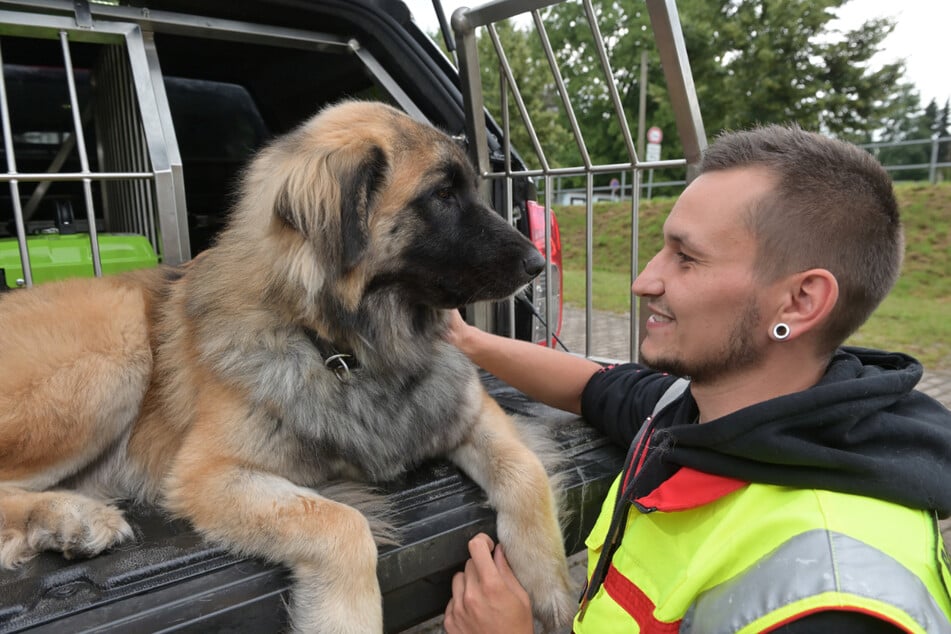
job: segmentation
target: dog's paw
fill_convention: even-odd
[[[29,548],[36,552],[47,550],[59,551],[67,558],[94,556],[115,545],[132,538],[133,531],[118,509],[105,503],[81,496],[65,495],[50,497],[36,504],[31,513],[26,528],[26,540]]]
[[[521,584],[530,596],[535,618],[540,622],[545,632],[559,631],[569,624],[577,608],[560,532],[554,522],[547,533],[537,530],[514,530],[508,516],[500,514],[498,520],[500,539],[505,546],[505,554],[512,569]]]
[[[572,621],[577,608],[577,602],[567,589],[553,588],[546,595],[537,599],[533,603],[533,610],[535,618],[541,623],[544,633],[561,631]]]
[[[37,553],[28,544],[25,536],[21,531],[13,530],[2,530],[0,533],[0,569],[13,569],[18,567],[33,557]]]
[[[577,608],[567,564],[560,542],[553,543],[549,549],[539,548],[541,540],[536,535],[534,543],[519,542],[513,539],[508,540],[505,554],[514,573],[530,597],[535,618],[540,622],[545,632],[561,631],[571,621]]]

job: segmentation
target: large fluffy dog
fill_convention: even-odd
[[[89,557],[133,535],[111,498],[157,503],[235,551],[287,564],[294,574],[290,619],[298,631],[375,632],[382,630],[381,599],[375,572],[377,550],[365,514],[321,495],[321,485],[336,479],[387,480],[429,457],[447,455],[485,489],[498,514],[498,532],[517,575],[532,595],[538,616],[550,626],[567,620],[573,609],[551,486],[537,457],[525,447],[511,421],[482,389],[473,366],[443,338],[449,308],[510,294],[538,273],[543,262],[531,243],[479,201],[475,173],[451,138],[381,104],[350,102],[329,108],[262,151],[247,170],[237,206],[217,245],[183,269],[161,269],[96,280],[70,281],[7,294],[0,301],[0,330],[5,336],[0,376],[0,565],[11,568],[45,548]]]

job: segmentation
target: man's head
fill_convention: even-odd
[[[776,177],[775,187],[749,210],[747,220],[757,246],[755,268],[758,280],[767,285],[785,276],[809,269],[826,269],[834,275],[838,285],[839,298],[822,331],[821,341],[831,351],[862,325],[891,289],[900,271],[904,244],[898,209],[889,175],[869,153],[847,143],[804,131],[797,127],[772,125],[743,132],[725,134],[707,149],[701,164],[701,174],[745,167],[763,167]]]
[[[665,245],[636,279],[633,291],[648,298],[651,315],[641,353],[647,364],[703,381],[739,368],[750,369],[765,359],[771,325],[795,316],[794,338],[809,330],[817,355],[827,355],[866,319],[895,283],[901,261],[902,233],[889,177],[875,160],[858,148],[791,127],[772,126],[722,136],[706,152],[698,178],[684,191],[665,223]]]

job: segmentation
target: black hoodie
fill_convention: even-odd
[[[689,392],[656,416],[650,450],[630,497],[641,498],[683,466],[710,473],[751,482],[838,491],[881,499],[917,509],[937,510],[942,517],[951,514],[951,412],[935,400],[913,389],[922,376],[922,366],[908,355],[855,348],[842,348],[834,355],[821,381],[807,390],[762,402],[700,425],[696,424],[697,406]],[[624,364],[596,374],[584,390],[582,405],[583,417],[623,447],[630,445],[640,426],[674,378],[636,364]]]

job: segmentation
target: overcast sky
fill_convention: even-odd
[[[948,41],[951,37],[951,0],[851,0],[841,10],[841,24],[846,28],[856,26],[869,17],[887,16],[897,18],[897,26],[885,42],[883,52],[873,61],[879,65],[903,58],[906,63],[906,78],[918,88],[923,106],[933,98],[941,105],[951,97],[951,55],[946,54]],[[439,28],[431,0],[404,0],[410,8],[419,24],[428,32],[434,32]],[[484,3],[477,0],[441,0],[448,19],[459,6],[478,6]]]

